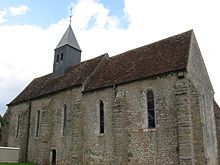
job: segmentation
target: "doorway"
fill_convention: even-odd
[[[51,165],[56,165],[56,149],[52,149],[51,152],[52,157],[51,161]]]

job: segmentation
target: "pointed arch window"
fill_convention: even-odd
[[[64,104],[63,111],[63,136],[67,135],[66,134],[67,124],[67,108],[66,104]]]
[[[19,134],[20,120],[20,115],[18,115],[17,120],[16,134],[16,138],[18,138]]]
[[[38,138],[40,134],[40,112],[38,109],[37,113],[37,117],[36,128],[36,132],[35,137]]]
[[[104,132],[104,105],[103,101],[101,101],[99,102],[99,106],[100,120],[100,134],[103,134]]]
[[[156,127],[155,116],[155,111],[154,98],[154,94],[152,90],[148,90],[150,91],[147,91],[146,95],[147,99],[147,110],[148,114],[147,112],[148,116],[148,127],[149,129],[154,128]]]

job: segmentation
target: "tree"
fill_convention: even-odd
[[[2,118],[0,114],[0,140],[1,142],[2,134]]]
[[[2,134],[2,126],[3,128],[2,124],[3,126],[2,121],[3,120],[0,114],[0,140],[1,142]]]
[[[2,128],[7,124],[9,123],[4,119],[3,119],[1,115],[0,116],[0,140],[1,142],[2,134]]]

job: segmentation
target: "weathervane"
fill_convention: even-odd
[[[69,23],[71,24],[72,12],[72,6],[70,9],[70,18]]]

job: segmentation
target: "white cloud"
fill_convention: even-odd
[[[99,3],[95,0],[82,0],[75,4],[76,5],[72,4],[74,6],[73,9],[73,13],[72,20],[75,22],[77,22],[76,27],[77,28],[81,30],[89,28],[91,28],[89,25],[90,21],[93,21],[93,25],[92,28],[96,28],[101,29],[108,27],[106,28],[113,28],[117,27],[119,22],[117,17],[112,17],[114,16],[109,15],[109,9],[106,8],[102,5],[104,4]]]
[[[19,6],[13,6],[9,8],[9,11],[12,16],[24,15],[25,14],[31,9],[27,8],[29,7],[25,5],[21,5]]]
[[[220,25],[217,20],[220,13],[218,9],[217,0],[204,1],[194,0],[196,1],[186,0],[182,2],[174,0],[156,0],[152,1],[140,0],[137,2],[133,0],[125,0],[125,6],[124,10],[129,20],[129,24],[127,29],[119,29],[120,20],[116,17],[109,14],[109,10],[102,4],[94,0],[81,0],[73,5],[72,27],[82,50],[82,61],[102,54],[108,52],[110,56],[141,46],[145,45],[158,40],[186,31],[193,28],[195,32],[207,68],[216,93],[216,99],[220,104],[220,77],[218,73],[219,67],[219,58],[218,41],[220,37]],[[12,26],[0,25],[0,42],[1,48],[0,59],[0,101],[4,100],[4,105],[12,100],[32,79],[52,72],[54,50],[62,36],[68,26],[69,18],[65,18],[45,29],[35,26],[28,25],[18,26]],[[5,13],[2,17],[0,11],[0,22],[2,18],[3,20]],[[0,108],[0,113],[4,112]]]
[[[2,10],[4,11],[0,11],[0,24],[7,22],[7,21],[4,17],[6,16],[7,12],[6,10]]]
[[[1,107],[10,102],[14,97],[20,93],[23,89],[33,78],[38,77],[51,72],[52,70],[52,66],[54,49],[59,41],[62,34],[64,30],[61,28],[67,24],[58,23],[56,26],[52,26],[46,29],[43,29],[39,27],[27,25],[7,26],[9,25],[0,26],[0,42],[1,48],[0,59],[0,105],[0,113],[6,109]]]
[[[195,34],[205,63],[215,91],[215,97],[220,105],[220,85],[219,87],[220,78],[219,74],[217,70],[220,70],[219,62],[220,58],[219,55],[220,53],[218,47],[220,35],[219,28],[220,30],[220,24],[217,20],[219,19],[220,11],[218,8],[219,4],[218,0],[203,1],[197,0],[192,1],[188,0],[183,1],[169,0],[164,1],[162,0],[156,0],[152,1],[140,0],[138,2],[131,0],[125,0],[125,9],[124,9],[128,16],[130,22],[128,30],[132,36],[132,39],[136,41],[138,44],[143,45],[167,37],[192,29],[194,29]]]

